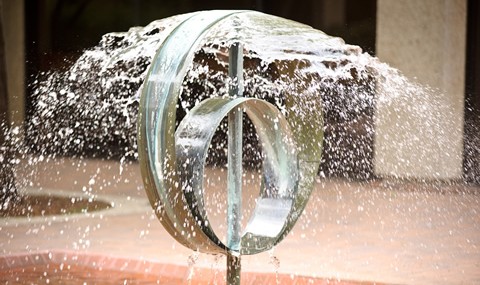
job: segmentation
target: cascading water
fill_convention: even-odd
[[[28,130],[32,145],[38,146],[40,152],[63,154],[103,154],[116,157],[136,157],[135,128],[138,104],[138,90],[144,79],[148,67],[160,43],[185,16],[183,15],[154,22],[143,28],[134,28],[126,33],[114,33],[105,35],[98,46],[85,52],[67,72],[43,74],[37,83],[35,108]],[[292,29],[289,36],[277,28],[281,37],[274,34],[259,41],[257,36],[275,28],[271,26],[260,26],[250,29],[244,39],[248,52],[245,56],[245,93],[250,97],[266,98],[284,110],[283,94],[300,92],[309,99],[303,100],[306,105],[301,113],[305,115],[321,100],[325,111],[327,131],[335,129],[340,139],[329,138],[326,143],[328,163],[322,169],[328,173],[356,173],[360,177],[369,177],[372,173],[371,165],[373,136],[371,119],[375,92],[374,70],[375,60],[362,53],[358,47],[347,45],[339,38],[332,38],[305,26],[286,21],[282,25]],[[224,94],[228,87],[225,58],[226,43],[219,42],[218,38],[228,38],[228,34],[233,32],[231,25],[227,24],[207,35],[204,46],[196,53],[194,62],[185,80],[179,112],[184,113],[207,94]],[[356,141],[356,149],[342,147],[352,139]],[[304,90],[292,90],[292,82],[296,82],[295,86]],[[219,141],[218,152],[222,152],[224,147]],[[355,135],[348,128],[357,129]],[[252,26],[246,21],[245,26]]]
[[[434,137],[432,147],[451,152],[451,146],[444,132],[451,129],[448,125],[451,119],[448,101],[435,89],[423,87],[405,78],[396,70],[380,62],[354,46],[346,45],[340,38],[331,38],[305,26],[281,23],[292,30],[288,36],[279,28],[266,25],[252,26],[249,19],[239,19],[245,27],[252,27],[245,31],[244,39],[248,52],[245,56],[245,92],[248,97],[266,98],[280,108],[284,108],[283,96],[287,93],[301,93],[306,99],[302,102],[313,105],[301,107],[307,117],[309,110],[316,110],[315,103],[321,101],[325,119],[325,148],[321,170],[326,176],[343,176],[362,179],[372,178],[374,173],[374,124],[380,125],[387,120],[375,115],[375,107],[390,110],[380,116],[388,117],[395,113],[408,112],[415,121],[399,127],[416,130],[408,133],[411,139],[402,140],[402,144],[395,148],[400,154],[404,148],[416,148],[415,153],[424,153],[421,145],[414,143],[426,137]],[[36,83],[34,111],[27,128],[28,144],[34,146],[38,152],[48,154],[69,154],[136,158],[136,123],[139,97],[137,93],[144,79],[149,65],[160,43],[186,15],[181,15],[152,23],[144,28],[133,28],[127,33],[113,33],[105,35],[98,46],[86,51],[67,72],[42,74]],[[225,59],[226,43],[217,39],[228,39],[228,34],[233,34],[232,25],[225,23],[220,30],[214,30],[208,35],[202,48],[197,51],[194,62],[187,75],[179,104],[179,118],[208,94],[225,94],[227,86],[227,76]],[[216,159],[221,161],[225,147],[220,136],[214,150]],[[253,164],[258,155],[250,150],[246,150]],[[475,157],[475,144],[466,143],[472,153],[469,157]],[[416,158],[405,158],[411,160],[432,159],[421,155]],[[283,36],[272,33],[267,37],[263,36],[267,31],[275,31]],[[414,126],[423,124],[422,130]],[[433,160],[429,164],[439,163]],[[257,35],[262,35],[261,41]]]
[[[282,19],[270,23],[259,16],[239,16],[211,30],[201,44],[183,82],[182,93],[178,102],[177,115],[179,119],[210,94],[221,96],[228,93],[229,86],[227,53],[230,42],[236,35],[239,22],[243,28],[241,40],[245,48],[244,63],[245,97],[255,97],[269,101],[284,113],[296,112],[305,122],[318,115],[319,107],[323,109],[325,139],[320,176],[337,176],[363,180],[374,179],[374,154],[375,126],[384,123],[384,118],[376,114],[376,108],[390,109],[387,116],[395,116],[397,112],[408,112],[416,120],[402,128],[415,128],[407,144],[391,142],[401,154],[402,149],[418,149],[419,157],[406,159],[405,164],[414,159],[428,159],[430,163],[436,163],[435,158],[427,157],[419,140],[424,137],[432,137],[430,146],[449,152],[451,147],[447,139],[450,109],[436,90],[419,85],[407,79],[394,69],[338,38],[333,38],[309,27]],[[34,111],[25,129],[27,139],[22,143],[19,137],[20,128],[7,129],[10,147],[17,156],[8,162],[14,165],[26,159],[32,164],[64,155],[87,157],[106,157],[118,159],[123,162],[137,160],[136,126],[139,102],[139,91],[158,47],[180,22],[190,15],[181,15],[153,22],[144,28],[134,28],[124,33],[113,33],[105,35],[97,46],[86,51],[68,71],[40,75],[36,83]],[[209,165],[223,168],[226,160],[226,125],[222,125],[215,136],[208,157]],[[263,155],[255,132],[244,138],[246,166],[253,170],[257,169]],[[205,203],[219,207],[208,211],[221,216],[226,208],[220,195]],[[288,109],[287,94],[293,94],[295,109]],[[29,184],[28,178],[17,177],[18,188]],[[360,212],[372,201],[363,201],[354,209]],[[470,152],[479,154],[478,144],[470,143]],[[214,226],[225,232],[224,224],[218,223]],[[427,128],[416,128],[415,123],[420,122]],[[251,180],[259,180],[254,170]],[[248,120],[244,128],[252,128]],[[88,192],[90,180],[84,184]],[[306,212],[307,217],[319,214]],[[336,223],[343,223],[341,218]]]

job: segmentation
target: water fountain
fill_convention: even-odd
[[[151,203],[165,228],[177,241],[193,250],[210,253],[223,253],[227,255],[227,284],[240,284],[240,254],[255,254],[269,249],[283,239],[293,227],[307,203],[320,162],[323,131],[322,109],[318,110],[318,121],[305,122],[301,117],[302,110],[297,106],[289,106],[297,112],[291,112],[288,121],[275,106],[261,99],[243,97],[243,45],[240,32],[234,33],[232,39],[220,39],[229,45],[229,72],[231,79],[229,97],[213,94],[190,110],[175,131],[177,102],[181,92],[181,85],[198,44],[210,29],[223,20],[245,14],[249,18],[259,18],[276,23],[281,21],[254,12],[236,11],[211,11],[195,14],[180,24],[165,41],[157,53],[143,87],[139,131],[139,151],[145,185]],[[203,195],[205,191],[203,185],[205,162],[209,146],[216,130],[225,116],[228,116],[228,185],[227,244],[223,243],[216,235],[206,214]],[[264,153],[262,187],[253,215],[245,229],[241,230],[242,147],[243,109],[248,114],[258,134]],[[297,132],[292,131],[290,126],[296,126]],[[313,126],[317,131],[307,132]],[[236,37],[240,42],[231,43]]]
[[[432,91],[407,80],[397,71],[342,41],[299,23],[251,11],[211,11],[176,16],[124,33],[106,34],[98,46],[88,51],[64,74],[47,75],[47,80],[39,81],[38,102],[30,127],[36,134],[37,156],[32,157],[18,144],[13,144],[23,156],[18,172],[46,162],[45,172],[58,177],[46,185],[65,184],[65,180],[85,172],[84,179],[74,178],[73,186],[88,197],[95,197],[140,175],[129,170],[140,166],[128,160],[137,158],[137,120],[140,164],[150,204],[138,197],[144,194],[142,187],[131,185],[124,198],[116,200],[113,209],[83,218],[54,217],[28,221],[9,219],[0,224],[5,261],[0,267],[12,260],[17,262],[43,260],[57,273],[72,265],[88,265],[92,254],[99,258],[93,261],[107,269],[146,269],[141,266],[151,259],[171,264],[189,261],[195,268],[198,258],[191,250],[229,255],[229,281],[238,282],[241,256],[243,269],[269,271],[250,260],[249,255],[269,249],[284,239],[264,264],[281,262],[288,269],[280,276],[316,283],[315,276],[341,280],[375,280],[391,283],[448,283],[453,280],[475,280],[475,270],[463,256],[477,258],[479,198],[475,187],[436,182],[421,186],[402,180],[373,180],[374,111],[377,104],[402,108],[402,102],[417,102],[415,108],[406,108],[431,127],[427,132],[443,134],[437,122],[450,107],[422,100]],[[252,189],[250,176],[256,176],[263,184],[257,197],[255,188],[248,197],[251,204],[238,198],[242,151],[245,159],[242,198]],[[60,159],[58,154],[103,155],[120,158],[120,163]],[[229,194],[225,196],[225,187],[210,192],[209,185],[223,179],[216,170],[227,165],[232,174],[228,176]],[[172,245],[167,234],[158,227],[150,206],[176,242]],[[320,162],[320,177],[339,176],[363,181],[318,179],[316,173]],[[431,142],[448,151],[445,139]],[[464,270],[462,275],[451,267],[452,261]],[[177,241],[189,248],[187,253],[176,247]],[[55,169],[71,164],[71,173]],[[189,274],[190,281],[201,279],[202,274]],[[238,139],[241,128],[243,132],[243,150]],[[107,171],[115,172],[109,179],[101,175]],[[309,207],[299,216],[311,194]],[[243,237],[237,229],[240,224],[245,229]],[[237,219],[252,216],[250,223]],[[54,274],[46,269],[41,278]],[[142,99],[137,91],[143,83]],[[416,143],[401,147],[423,147]],[[126,257],[120,261],[110,254]],[[457,273],[450,276],[446,267]],[[379,95],[376,90],[389,90]]]

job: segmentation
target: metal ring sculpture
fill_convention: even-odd
[[[154,58],[142,90],[138,133],[139,155],[146,191],[153,208],[166,229],[177,241],[193,250],[211,253],[219,253],[236,252],[240,254],[254,254],[267,250],[279,242],[290,231],[303,210],[310,194],[320,159],[321,143],[304,144],[290,128],[290,123],[275,106],[263,100],[252,98],[212,98],[203,101],[192,109],[176,129],[176,106],[187,70],[193,59],[194,53],[200,42],[210,28],[225,19],[239,13],[258,13],[249,11],[208,11],[195,13],[179,25],[175,29],[165,40]],[[238,248],[232,248],[222,242],[212,230],[204,207],[203,196],[203,176],[206,154],[215,130],[225,116],[233,110],[243,108],[253,123],[261,141],[264,153],[262,188],[253,215],[244,232]],[[290,120],[298,122],[299,118],[294,117]]]

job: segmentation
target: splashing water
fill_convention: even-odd
[[[458,124],[443,94],[408,80],[396,70],[361,51],[358,47],[347,45],[339,38],[333,38],[297,23],[279,19],[279,23],[267,23],[258,27],[256,17],[238,16],[241,25],[255,28],[242,30],[242,40],[245,45],[245,95],[251,97],[258,97],[269,100],[285,112],[285,94],[293,93],[300,98],[292,111],[301,113],[306,118],[323,107],[325,122],[324,156],[321,168],[323,175],[343,176],[364,179],[373,177],[375,125],[392,124],[392,116],[403,119],[403,114],[412,119],[406,124],[393,119],[393,125],[410,131],[403,131],[407,136],[400,141],[387,143],[380,153],[392,153],[401,158],[407,168],[419,161],[426,167],[440,164],[439,169],[446,168],[443,157],[432,157],[427,150],[432,148],[441,150],[448,155],[454,151],[448,137],[462,137],[461,130],[453,128]],[[42,74],[36,83],[34,112],[27,129],[29,143],[43,156],[61,154],[87,155],[137,159],[136,128],[139,96],[138,92],[150,63],[159,45],[178,23],[189,15],[181,15],[153,22],[144,28],[133,28],[125,33],[113,33],[105,35],[97,46],[85,52],[67,72]],[[184,82],[178,113],[180,119],[191,108],[207,96],[223,96],[228,88],[226,52],[229,40],[235,34],[236,24],[227,22],[215,29],[207,36],[201,49],[197,51],[194,62]],[[259,164],[260,157],[255,132],[248,132],[243,144],[253,146],[245,149],[251,165]],[[211,160],[225,162],[225,138],[220,134],[215,138],[210,156]],[[391,165],[390,173],[398,172],[398,165]],[[385,133],[380,137],[388,141],[392,133]],[[416,153],[417,157],[404,157],[409,153]],[[426,147],[418,144],[426,141],[431,142]],[[219,132],[227,133],[224,124]],[[375,113],[375,108],[388,110]],[[389,128],[393,134],[397,128]]]
[[[219,283],[217,280],[220,272],[219,266],[221,261],[224,261],[224,256],[219,254],[218,254],[214,256],[213,264],[212,262],[211,268],[214,272],[213,279],[213,285],[216,285],[223,284],[223,279],[220,279]]]
[[[274,255],[274,248],[271,248],[273,249],[269,251],[270,263],[274,268],[275,275],[276,279],[276,283],[277,285],[280,284],[279,275],[280,261],[278,257]]]
[[[378,153],[389,153],[400,158],[402,165],[389,165],[388,173],[399,173],[409,176],[420,170],[411,167],[421,161],[424,166],[439,169],[438,177],[442,177],[441,170],[447,168],[442,157],[431,156],[429,150],[439,150],[447,156],[456,151],[449,138],[462,136],[461,130],[456,129],[452,108],[442,93],[432,88],[420,85],[406,78],[397,70],[338,38],[333,38],[303,25],[280,19],[280,24],[260,26],[250,24],[256,20],[240,16],[237,20],[248,28],[241,39],[245,47],[245,96],[262,98],[276,105],[283,113],[298,112],[307,120],[322,108],[325,122],[324,150],[320,176],[338,176],[359,179],[373,179],[375,171],[374,160],[388,159],[375,154],[376,127],[388,124],[403,129],[406,136],[395,142],[390,139],[397,130],[392,128],[381,136],[386,142]],[[26,140],[22,141],[22,129],[2,126],[8,143],[0,151],[0,161],[15,166],[25,159],[31,165],[63,155],[86,157],[103,157],[119,159],[124,162],[137,159],[136,126],[139,98],[138,91],[144,80],[150,64],[159,46],[175,27],[189,15],[181,15],[153,22],[144,28],[133,28],[127,32],[105,34],[97,46],[86,51],[68,71],[40,74],[36,83],[34,109],[25,129]],[[183,83],[182,95],[178,103],[177,117],[181,118],[196,104],[209,96],[222,96],[228,93],[228,68],[227,49],[236,25],[226,22],[206,36]],[[219,128],[207,157],[211,164],[224,165],[226,160],[226,123]],[[263,156],[255,132],[248,132],[244,139],[246,162],[251,169],[257,168]],[[73,247],[81,249],[88,247],[87,231],[82,229],[84,233]],[[478,143],[468,141],[466,151],[472,152],[471,158],[479,157]],[[85,192],[90,193],[94,185],[99,183],[95,172],[85,184]],[[286,94],[296,94],[295,108],[287,110]],[[216,205],[224,203],[221,197],[216,197],[209,203]],[[18,187],[28,186],[28,180],[16,180]],[[288,36],[278,36],[280,29],[290,30]],[[210,210],[225,214],[225,206]],[[406,122],[400,120],[405,114],[413,120]],[[6,156],[8,152],[17,154],[14,158]],[[361,205],[356,207],[359,212],[364,210]],[[467,124],[469,128],[476,129],[475,125]],[[408,153],[418,153],[414,158]],[[246,128],[254,128],[247,122]]]
[[[192,281],[194,277],[195,271],[195,266],[197,262],[199,256],[199,252],[194,252],[193,254],[188,257],[188,272],[187,281],[189,285],[192,284]]]
[[[187,15],[182,15],[152,23],[144,28],[134,28],[126,33],[112,33],[104,36],[98,46],[86,51],[66,73],[41,74],[44,79],[37,81],[35,109],[28,128],[30,142],[42,155],[69,154],[136,158],[136,124],[138,101],[138,90],[142,83],[149,65],[159,45],[169,33]],[[309,112],[316,110],[321,98],[329,128],[346,129],[348,124],[361,124],[364,116],[372,114],[375,85],[371,82],[372,76],[368,61],[357,47],[345,45],[341,39],[331,37],[302,25],[294,24],[292,29],[309,32],[301,36],[293,35],[282,39],[274,34],[258,42],[256,35],[272,28],[271,26],[254,28],[243,39],[249,52],[246,56],[245,94],[270,100],[285,111],[284,93],[301,92],[305,100],[299,111],[307,117]],[[180,115],[185,113],[208,94],[223,95],[228,88],[225,59],[226,43],[218,40],[232,32],[227,23],[207,37],[204,45],[197,53],[193,64],[184,83],[184,88],[179,106]],[[345,170],[364,172],[363,176],[371,175],[368,169],[359,170],[367,164],[368,148],[362,141],[372,142],[371,123],[355,134],[359,150],[353,150],[346,154],[339,150],[343,141],[353,140],[353,134],[337,132],[343,138],[326,141],[326,148],[330,150],[332,162],[323,168],[329,173]],[[221,137],[213,140],[216,144],[213,150],[215,159],[221,159],[225,146]],[[250,149],[246,151],[252,160],[259,160],[259,154]],[[310,46],[300,45],[295,43],[313,36]],[[365,161],[349,158],[359,153],[365,157]],[[245,138],[247,145],[256,143],[255,137]],[[343,161],[342,165],[350,162],[350,167],[343,167],[332,160]],[[286,43],[274,45],[282,48],[272,49],[271,41]],[[243,21],[252,21],[252,19],[239,19]],[[294,22],[284,21],[290,25]]]
[[[307,26],[279,18],[275,22],[262,21],[259,15],[240,15],[223,23],[211,31],[205,38],[184,81],[177,114],[180,120],[194,105],[209,96],[222,96],[227,93],[229,83],[227,49],[231,40],[236,39],[239,25],[250,28],[241,30],[241,39],[245,47],[245,96],[262,98],[273,103],[283,112],[297,112],[306,119],[322,110],[325,122],[324,152],[320,172],[322,176],[339,176],[361,179],[374,178],[374,159],[381,162],[387,160],[382,153],[398,157],[401,164],[387,164],[387,173],[397,173],[407,177],[426,170],[411,167],[418,164],[425,168],[435,167],[438,178],[444,176],[442,170],[447,168],[448,156],[456,151],[450,137],[462,137],[462,130],[455,127],[461,118],[452,115],[452,108],[443,94],[434,89],[420,85],[407,79],[397,70],[362,52],[358,47],[345,44],[342,39],[330,37]],[[98,45],[88,50],[66,72],[41,73],[35,83],[33,111],[25,128],[26,140],[22,141],[22,128],[2,126],[8,144],[1,146],[0,159],[13,167],[27,158],[30,165],[62,155],[115,158],[120,159],[120,175],[125,162],[137,159],[136,128],[139,100],[138,91],[144,80],[150,63],[161,43],[179,23],[190,16],[186,14],[155,21],[143,28],[135,27],[124,33],[105,34]],[[210,163],[224,165],[226,160],[226,124],[222,124],[213,140],[208,159]],[[261,163],[262,155],[255,131],[245,131],[244,143],[247,167],[256,168]],[[466,145],[467,157],[474,158],[478,156],[478,143],[468,141]],[[400,128],[405,136],[394,142],[390,140]],[[375,131],[379,126],[390,131],[375,137]],[[286,94],[295,94],[295,103],[285,102]],[[2,191],[7,192],[13,187],[11,182]],[[474,159],[467,159],[466,164],[476,165]],[[375,139],[381,144],[377,144],[377,158],[374,149]],[[442,155],[432,156],[431,148]],[[87,193],[92,188],[90,183],[85,185]],[[17,157],[8,157],[7,153],[16,153]],[[17,181],[20,187],[29,182]],[[401,121],[405,116],[411,119],[407,122]],[[247,128],[254,129],[247,119]],[[475,128],[472,123],[466,128]]]

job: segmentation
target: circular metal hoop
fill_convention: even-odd
[[[255,127],[265,154],[263,165],[263,173],[262,186],[255,210],[241,240],[240,253],[245,254],[251,254],[265,250],[270,245],[275,245],[278,237],[287,221],[288,214],[291,210],[298,180],[297,154],[293,137],[288,124],[284,117],[276,107],[265,101],[252,98],[212,98],[202,102],[190,111],[180,124],[176,132],[176,152],[177,170],[181,183],[181,187],[188,203],[190,210],[197,219],[197,223],[202,227],[202,231],[215,243],[226,248],[213,231],[204,207],[203,196],[204,191],[203,186],[204,167],[208,148],[215,131],[224,117],[235,108],[244,108]]]
[[[144,183],[148,197],[158,217],[168,232],[180,243],[194,250],[212,253],[224,253],[232,250],[220,241],[211,228],[204,208],[203,195],[203,175],[205,158],[212,136],[220,122],[234,108],[243,108],[252,121],[261,140],[265,156],[263,167],[263,183],[253,216],[247,226],[241,239],[240,254],[253,254],[269,249],[279,242],[290,231],[303,210],[310,194],[319,162],[319,149],[318,142],[297,146],[296,134],[292,134],[288,122],[280,112],[268,102],[252,98],[214,98],[205,100],[191,110],[188,115],[184,118],[175,132],[176,118],[176,106],[186,72],[193,59],[194,52],[203,37],[212,26],[230,16],[248,11],[208,11],[196,13],[179,25],[164,41],[152,63],[143,87],[141,97],[138,135],[139,155]],[[292,120],[297,124],[300,120],[293,115]]]

